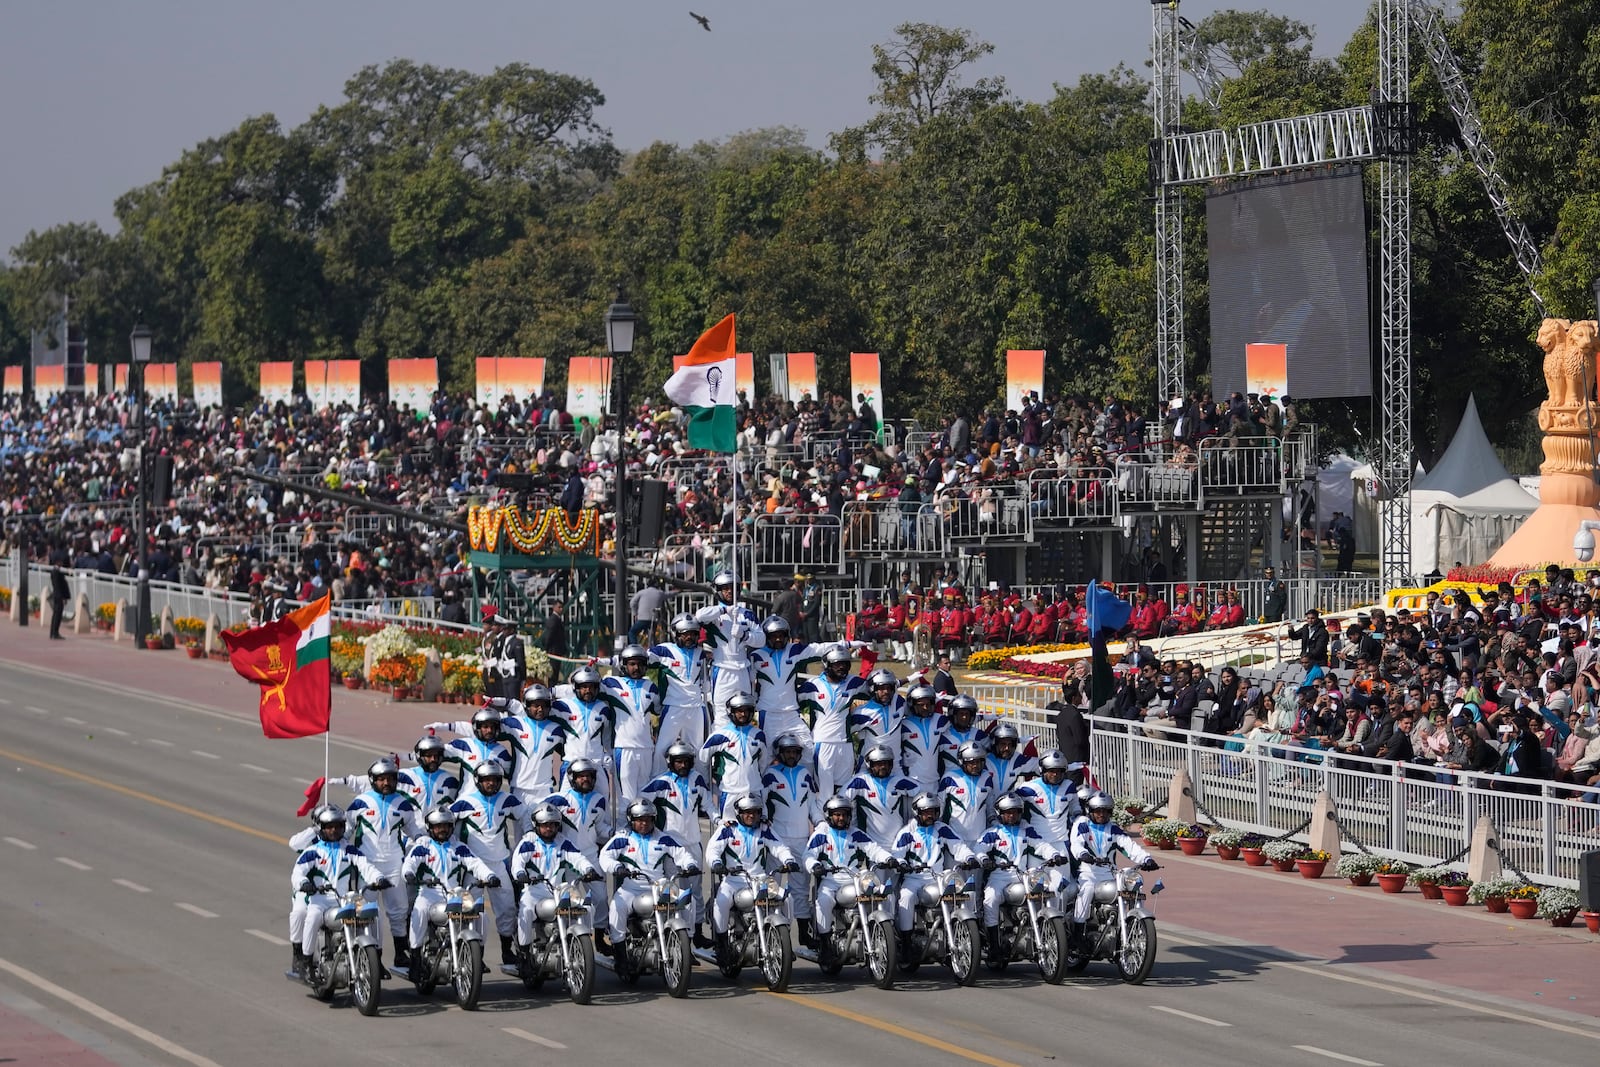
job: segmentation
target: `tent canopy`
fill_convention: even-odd
[[[1445,454],[1431,472],[1413,484],[1410,505],[1412,529],[1412,569],[1417,575],[1447,569],[1457,563],[1472,566],[1486,561],[1538,506],[1538,501],[1509,475],[1485,436],[1473,396],[1469,397],[1461,422]]]

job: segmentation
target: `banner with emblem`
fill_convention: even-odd
[[[542,393],[545,373],[545,359],[536,357],[476,357],[476,400],[483,406],[496,406],[507,394],[520,401],[530,397],[537,397]]]
[[[415,412],[427,412],[431,407],[433,396],[438,388],[437,360],[430,358],[392,359],[388,361],[389,385],[389,399],[402,410],[408,406]]]
[[[270,405],[280,402],[289,403],[293,402],[294,384],[294,365],[292,361],[270,361],[259,364],[259,391],[261,400]]]
[[[223,402],[222,385],[222,364],[218,362],[196,362],[191,365],[192,387],[193,398],[197,407],[203,409],[209,407],[221,407]]]
[[[611,378],[611,360],[607,357],[571,357],[568,367],[567,398],[566,410],[576,425],[585,419],[599,425],[608,407]]]
[[[279,739],[326,734],[330,728],[330,595],[324,597],[265,625],[238,633],[222,632],[232,666],[240,676],[260,686],[259,713],[264,736]]]
[[[1043,396],[1045,350],[1008,350],[1006,360],[1007,379],[1006,408],[1021,413],[1024,398],[1030,393],[1036,392]]]
[[[788,400],[797,404],[803,397],[808,396],[814,400],[819,400],[817,373],[817,362],[815,352],[787,353]]]

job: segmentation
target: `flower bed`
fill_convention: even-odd
[[[990,670],[995,669],[1014,670],[1026,673],[1021,667],[1008,665],[1014,658],[1061,652],[1076,651],[1088,648],[1088,644],[1043,644],[974,651],[968,657],[965,665],[968,669],[979,670]]]

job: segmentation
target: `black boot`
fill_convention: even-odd
[[[733,950],[729,936],[725,933],[716,933],[714,937],[714,950],[715,958],[719,966],[725,966],[731,961]]]
[[[806,918],[797,919],[797,936],[801,945],[814,950],[817,945],[814,923],[812,919]]]
[[[897,953],[901,961],[911,962],[914,948],[913,935],[911,930],[897,932],[898,940]]]
[[[377,947],[378,951],[379,977],[380,981],[392,978],[391,973],[383,963],[381,941]]]
[[[1072,922],[1070,926],[1068,947],[1070,952],[1077,955],[1085,954],[1088,950],[1086,923]]]
[[[1003,959],[1000,938],[1000,931],[998,926],[986,927],[987,951],[990,963],[1000,963]]]
[[[503,934],[500,938],[502,958],[502,963],[514,965],[517,961],[516,950],[513,937]]]
[[[286,976],[292,980],[301,980],[304,975],[307,958],[300,946],[297,944],[292,947],[292,961],[291,968],[286,972]]]
[[[706,923],[702,922],[696,925],[693,941],[694,947],[701,949],[709,949],[713,947],[715,943],[708,933]]]
[[[611,944],[608,932],[597,932],[594,936],[593,940],[596,953],[602,956],[610,957],[612,954]]]
[[[410,959],[408,941],[396,936],[393,941],[393,964],[396,969],[410,968]]]

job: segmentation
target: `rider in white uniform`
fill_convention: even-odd
[[[531,831],[523,836],[511,858],[510,871],[514,884],[521,886],[516,931],[518,947],[523,948],[531,944],[538,903],[554,898],[556,886],[564,874],[574,871],[584,882],[596,882],[603,877],[596,866],[563,831],[563,815],[553,805],[539,806],[533,813]]]
[[[502,791],[505,773],[498,761],[490,761],[479,765],[475,773],[477,792],[464,795],[449,808],[456,817],[461,838],[476,856],[496,872],[505,872],[512,845],[521,838],[529,814],[528,807],[513,794]],[[487,895],[493,907],[496,926],[501,941],[502,963],[514,963],[515,901],[510,887],[502,880],[501,884],[490,888]]]
[[[303,975],[310,981],[311,969],[305,966],[306,960],[315,953],[325,911],[339,907],[340,897],[363,888],[382,892],[389,884],[357,847],[345,841],[346,815],[337,805],[323,805],[315,814],[318,840],[299,855],[291,875],[291,888],[306,898],[301,934],[299,963]]]
[[[823,655],[823,672],[801,684],[799,691],[801,712],[810,718],[815,750],[815,761],[819,791],[825,796],[830,796],[854,775],[854,753],[847,730],[847,722],[852,705],[864,691],[866,682],[860,675],[849,673],[854,658],[848,649],[835,648]]]
[[[773,833],[797,856],[804,852],[812,829],[822,818],[822,799],[815,777],[802,763],[803,743],[797,735],[785,734],[778,738],[774,746],[778,758],[761,775],[768,823]],[[804,944],[810,944],[811,930],[809,881],[804,873],[798,871],[789,878],[790,895],[798,904],[800,941]]]
[[[854,806],[842,797],[833,797],[824,804],[824,820],[815,827],[806,849],[805,865],[813,876],[815,889],[813,911],[816,933],[820,936],[830,932],[835,903],[839,889],[851,882],[850,875],[832,868],[863,869],[870,865],[887,866],[894,864],[893,857],[863,830],[851,828]]]
[[[450,890],[465,886],[469,877],[488,886],[494,883],[500,876],[472,853],[466,845],[452,841],[456,826],[456,816],[446,807],[438,807],[428,811],[425,817],[427,837],[415,839],[409,844],[402,871],[405,882],[416,886],[416,899],[411,909],[408,935],[411,952],[417,953],[425,943],[431,907],[445,900]],[[412,969],[425,964],[419,954],[410,959]]]
[[[618,795],[630,801],[638,798],[643,787],[651,778],[655,752],[654,722],[662,712],[662,688],[657,682],[646,677],[645,672],[649,662],[649,651],[640,645],[632,644],[623,648],[616,658],[621,663],[621,675],[613,674],[602,680],[602,690],[613,706],[613,746],[618,778]]]
[[[654,805],[636,801],[627,809],[628,829],[612,837],[601,851],[600,867],[604,872],[619,879],[618,887],[612,897],[609,913],[609,933],[614,954],[619,951],[626,935],[626,922],[636,900],[650,892],[650,879],[675,874],[687,884],[699,878],[701,870],[692,854],[674,837],[656,829]]]
[[[751,691],[749,651],[761,643],[757,617],[751,609],[736,602],[736,584],[733,576],[725,571],[714,578],[715,602],[695,614],[692,619],[705,628],[705,642],[713,653],[709,696],[714,715],[713,728],[725,722],[726,701],[736,694]]]
[[[653,772],[658,775],[666,770],[666,751],[674,742],[681,741],[698,751],[707,733],[707,703],[710,686],[711,653],[701,646],[701,625],[687,614],[679,614],[671,623],[672,640],[650,648],[650,662],[658,668],[660,678],[665,684]]]
[[[893,842],[891,851],[895,859],[904,866],[921,864],[929,871],[906,871],[901,877],[897,901],[896,924],[901,940],[901,950],[909,951],[909,935],[913,925],[917,897],[922,888],[930,884],[935,874],[945,872],[956,866],[975,869],[978,865],[971,848],[940,818],[942,803],[933,793],[922,793],[912,801],[912,818],[903,826]]]
[[[750,886],[750,875],[774,872],[793,873],[801,870],[795,854],[768,829],[761,825],[764,804],[760,796],[748,795],[734,802],[735,823],[721,827],[713,836],[705,854],[710,871],[721,879],[712,906],[712,921],[719,959],[727,954],[726,938],[734,897],[737,892]],[[786,916],[792,920],[791,902],[786,898],[784,907]]]
[[[1023,870],[1045,864],[1056,866],[1069,862],[1067,854],[1048,841],[1036,830],[1022,821],[1027,807],[1026,802],[1014,793],[1006,793],[995,802],[996,822],[987,829],[974,848],[988,874],[983,895],[984,923],[991,962],[1001,959],[999,939],[999,913],[1006,889],[1020,878]]]
[[[1074,946],[1082,946],[1086,925],[1092,908],[1095,885],[1115,878],[1115,854],[1120,851],[1145,870],[1156,870],[1160,867],[1139,842],[1110,820],[1115,803],[1105,794],[1096,794],[1087,801],[1087,815],[1078,819],[1073,828],[1068,842],[1071,855],[1079,864],[1078,891],[1074,909],[1072,936]]]
[[[390,885],[379,896],[387,916],[394,947],[394,963],[402,967],[407,965],[406,941],[408,902],[401,876],[406,840],[423,836],[424,830],[421,813],[411,797],[398,791],[399,768],[390,758],[383,758],[370,765],[367,776],[371,786],[352,800],[346,811],[347,822],[351,825],[350,843],[359,848]]]

